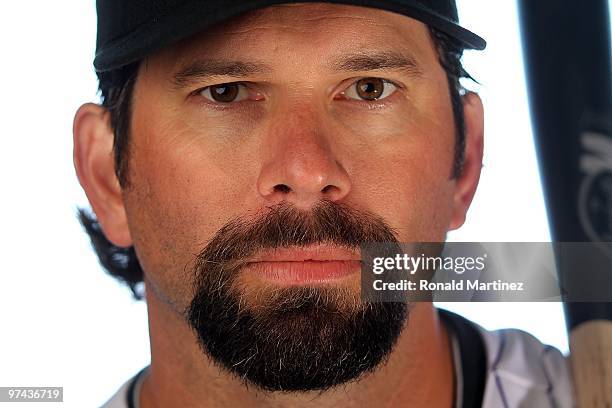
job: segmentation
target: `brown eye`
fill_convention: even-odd
[[[210,95],[213,100],[217,102],[227,103],[235,101],[240,92],[239,84],[235,83],[228,83],[224,84],[215,85],[210,87]]]
[[[397,90],[397,86],[391,82],[382,78],[370,77],[366,78],[363,78],[351,84],[351,86],[341,93],[341,96],[347,99],[350,99],[366,101],[375,101],[383,99],[391,95]]]
[[[243,101],[261,101],[265,99],[263,94],[251,88],[246,84],[241,82],[232,82],[230,83],[225,83],[213,85],[207,87],[199,90],[197,93],[198,94],[211,102],[221,104],[228,104]]]
[[[385,88],[385,83],[383,79],[377,78],[365,78],[360,80],[356,83],[356,87],[357,95],[361,98],[365,100],[375,100],[380,98],[383,93]]]

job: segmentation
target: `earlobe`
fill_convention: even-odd
[[[132,241],[128,226],[121,188],[115,173],[113,150],[113,133],[108,112],[102,107],[95,104],[89,103],[80,107],[76,113],[73,125],[73,140],[74,144],[73,159],[78,179],[87,196],[107,239],[117,246],[128,247],[132,245]]]
[[[457,177],[453,203],[453,210],[449,230],[459,229],[465,221],[466,215],[474,196],[479,182],[483,161],[484,139],[484,111],[482,102],[479,96],[473,92],[468,92],[463,96],[463,100],[465,123],[465,159],[462,173]]]

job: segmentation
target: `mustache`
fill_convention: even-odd
[[[353,250],[369,242],[396,243],[395,231],[380,217],[372,213],[330,201],[321,201],[306,212],[284,201],[252,217],[235,218],[219,229],[197,257],[193,298],[185,312],[186,319],[198,337],[201,348],[220,366],[244,382],[267,391],[322,391],[357,378],[364,373],[374,370],[391,352],[407,320],[408,308],[405,303],[362,303],[360,292],[351,287],[254,287],[252,291],[240,284],[239,273],[258,251],[286,247],[328,244]],[[248,297],[257,302],[249,304]]]
[[[398,243],[396,230],[389,226],[383,218],[370,212],[328,200],[321,200],[310,210],[302,210],[286,202],[282,202],[269,208],[266,212],[252,219],[240,217],[231,220],[221,228],[217,232],[196,257],[195,265],[200,281],[213,272],[218,272],[212,275],[219,279],[222,272],[225,276],[229,272],[237,270],[249,261],[247,260],[260,250],[319,244],[327,244],[350,249],[358,249],[363,242],[377,242]]]

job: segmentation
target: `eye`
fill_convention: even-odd
[[[249,94],[248,90],[244,84],[235,82],[233,83],[228,83],[213,85],[200,90],[198,93],[205,98],[213,102],[228,103],[240,101],[248,98]]]
[[[395,92],[398,88],[391,82],[381,78],[370,77],[368,78],[362,78],[354,83],[346,90],[342,94],[345,98],[352,99],[370,101],[380,100],[389,96]]]

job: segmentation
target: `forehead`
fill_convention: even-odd
[[[404,52],[422,61],[431,60],[437,61],[433,44],[426,25],[412,18],[395,13],[373,8],[335,4],[315,3],[299,3],[272,6],[252,11],[209,28],[198,34],[163,50],[149,58],[174,67],[194,58],[229,58],[244,57],[262,60],[280,61],[274,57],[291,58],[291,54],[296,55],[296,62],[302,62],[305,56],[314,59],[322,59],[347,52],[384,50]]]

